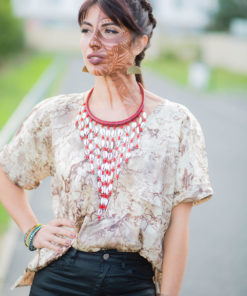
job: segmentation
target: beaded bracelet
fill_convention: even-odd
[[[32,231],[37,227],[41,225],[42,224],[38,224],[36,225],[35,225],[26,232],[24,236],[24,242],[27,247],[28,247],[28,245],[29,237]]]
[[[30,251],[33,251],[37,249],[33,246],[33,240],[38,231],[45,225],[41,224],[38,224],[36,225],[35,225],[29,230],[25,233],[24,237],[24,241],[25,245],[29,248]]]
[[[39,230],[44,226],[42,225],[37,227],[32,231],[31,235],[30,233],[29,243],[29,247],[28,247],[30,251],[36,251],[34,250],[38,249],[33,246],[33,241],[35,237],[35,236]]]
[[[24,242],[27,247],[28,247],[28,244],[30,235],[35,228],[40,226],[43,224],[39,224],[35,225],[26,232],[24,238]]]

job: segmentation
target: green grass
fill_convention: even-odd
[[[1,92],[0,97],[0,129],[1,129],[23,98],[40,77],[46,68],[50,65],[54,58],[54,54],[44,53],[24,52],[17,55],[12,56],[5,60],[1,62],[0,79],[0,88]],[[7,227],[10,220],[10,217],[0,202],[0,235],[4,233]]]
[[[10,220],[10,216],[9,215],[0,202],[0,236],[5,232],[7,227]]]
[[[190,63],[182,61],[175,59],[170,59],[163,57],[152,60],[148,60],[144,61],[143,65],[148,68],[165,77],[170,80],[179,84],[179,85],[186,86],[188,85],[188,71]],[[246,93],[247,89],[247,74],[242,74],[234,73],[230,71],[220,68],[213,68],[211,71],[211,76],[209,86],[206,92],[213,92],[228,91],[237,92],[235,91]]]
[[[11,58],[10,58],[1,64],[0,79],[0,88],[1,92],[0,99],[0,129],[1,129],[23,98],[37,81],[46,68],[50,65],[53,60],[54,56],[53,54],[45,53],[40,53],[31,52],[27,53],[22,53]]]
[[[158,58],[160,59],[150,60],[145,60],[143,64],[146,67],[152,70],[177,83],[185,86],[187,83],[188,63],[173,59],[172,59]]]
[[[224,91],[228,90],[233,91],[241,91],[246,92],[247,90],[247,75],[234,73],[224,69],[220,68],[216,68],[212,70],[211,78],[209,86],[209,90],[212,91]]]

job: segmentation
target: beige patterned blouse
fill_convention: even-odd
[[[210,183],[208,172],[208,161],[204,137],[200,124],[188,108],[183,105],[166,99],[148,116],[146,124],[141,135],[140,147],[132,152],[129,162],[123,164],[119,178],[113,182],[113,192],[108,205],[107,211],[103,213],[100,222],[97,217],[99,202],[96,177],[90,173],[87,162],[84,157],[84,147],[80,137],[79,131],[75,126],[75,121],[80,107],[89,91],[81,93],[75,93],[55,96],[46,99],[37,104],[23,122],[16,135],[10,143],[6,145],[0,153],[0,164],[12,182],[19,186],[29,190],[36,188],[45,177],[51,176],[51,196],[53,204],[54,213],[57,218],[65,217],[76,222],[77,236],[73,243],[73,247],[85,251],[97,251],[104,248],[114,248],[120,251],[129,251],[138,252],[152,264],[155,274],[153,280],[158,294],[160,290],[162,273],[163,239],[169,224],[172,208],[181,202],[188,202],[193,201],[194,206],[210,199],[214,193]],[[43,248],[38,250],[22,275],[16,282],[13,287],[31,285],[35,271],[43,268],[60,256],[54,251]],[[65,246],[63,254],[69,249]]]

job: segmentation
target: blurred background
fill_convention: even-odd
[[[246,179],[246,163],[247,88],[247,0],[153,0],[154,13],[158,21],[150,48],[143,63],[144,80],[148,89],[168,99],[184,104],[193,112],[201,124],[205,137],[209,162],[209,173],[215,194],[210,201],[193,209],[191,217],[190,247],[187,267],[181,292],[181,296],[227,296],[247,296],[247,256],[246,251],[247,241],[246,228],[247,224]],[[40,100],[63,93],[83,92],[93,86],[93,78],[81,71],[84,64],[81,55],[79,42],[81,33],[77,21],[77,16],[82,0],[0,0],[0,147],[9,142],[24,118]],[[28,288],[21,288],[10,292],[10,286],[23,271],[31,255],[24,247],[22,235],[0,204],[0,295],[28,295]],[[46,223],[52,216],[49,194],[49,178],[37,189],[29,193],[31,203],[41,222]],[[40,203],[41,197],[45,202]]]

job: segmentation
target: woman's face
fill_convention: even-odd
[[[128,29],[122,26],[121,27],[114,23],[97,5],[93,5],[88,11],[84,20],[81,26],[81,31],[82,31],[80,43],[84,61],[87,68],[90,73],[96,76],[111,76],[118,72],[126,73],[127,69],[134,64],[135,56],[139,54],[138,47],[132,44],[132,34]]]

